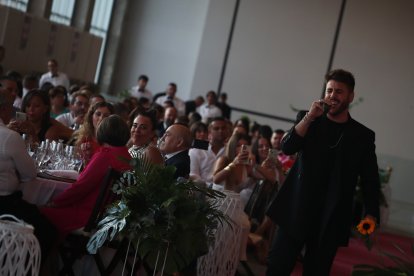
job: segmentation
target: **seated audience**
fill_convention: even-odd
[[[189,153],[191,162],[190,173],[190,178],[195,181],[204,183],[208,187],[213,187],[213,175],[214,165],[217,159],[224,154],[224,149],[225,142],[227,138],[227,126],[226,121],[223,117],[218,117],[213,119],[213,120],[208,127],[208,135],[209,145],[207,150],[200,149],[194,148],[190,149]]]
[[[24,76],[23,81],[23,97],[31,90],[40,88],[39,87],[38,84],[38,79],[36,75],[34,74],[28,74]]]
[[[164,106],[164,102],[167,101],[172,101],[173,105],[177,110],[178,115],[181,116],[181,115],[185,115],[185,105],[184,101],[177,97],[176,98],[177,86],[175,83],[169,83],[166,90],[166,94],[165,95],[158,98],[157,97],[156,103],[161,105]]]
[[[129,121],[128,123],[129,117],[129,113],[125,105],[121,102],[117,102],[113,104],[114,108],[114,114],[115,114],[121,117],[128,125],[129,127]]]
[[[92,106],[96,103],[99,102],[105,102],[106,100],[104,96],[100,94],[92,94],[89,99],[89,105]]]
[[[241,127],[245,129],[246,136],[247,135],[249,135],[250,129],[250,122],[248,118],[246,117],[242,117],[234,122],[233,126],[235,127],[233,128],[240,127]]]
[[[192,139],[190,130],[185,126],[177,124],[173,124],[168,128],[163,136],[160,140],[159,148],[161,152],[165,158],[165,165],[172,165],[176,167],[176,170],[174,176],[176,178],[181,177],[188,178],[190,170],[190,163],[189,150],[192,144]]]
[[[128,162],[130,158],[126,144],[129,138],[129,130],[125,122],[118,115],[112,115],[102,120],[97,131],[97,139],[101,147],[97,153],[92,158],[75,183],[74,183],[62,193],[53,198],[49,204],[45,207],[41,208],[41,212],[55,225],[58,230],[61,241],[68,233],[85,225],[91,213],[99,193],[100,186],[109,168],[115,169],[119,171],[124,171],[130,169]]]
[[[0,88],[0,182],[0,214],[10,214],[15,216],[34,226],[34,234],[39,241],[41,249],[42,262],[45,260],[49,250],[52,246],[56,234],[56,230],[46,218],[42,216],[36,206],[27,202],[22,199],[22,192],[18,190],[23,185],[27,185],[28,181],[33,180],[36,176],[36,170],[35,165],[32,159],[28,154],[24,142],[21,138],[18,133],[9,129],[5,126],[11,118],[12,108],[13,102],[12,97],[7,90]]]
[[[253,167],[254,157],[251,156],[249,150],[247,150],[248,141],[248,137],[238,134],[232,135],[227,144],[225,150],[225,154],[216,160],[213,176],[214,183],[223,185],[224,189],[223,193],[239,193],[244,188],[253,172]],[[242,235],[240,257],[241,260],[247,260],[246,251],[248,236],[250,229],[250,223],[246,214],[241,210],[242,217],[234,219],[239,219],[242,229],[243,234]],[[240,206],[244,209],[241,203]]]
[[[151,110],[149,111],[143,111],[139,112],[133,122],[131,129],[131,137],[132,147],[128,150],[132,157],[144,157],[152,163],[161,165],[164,164],[164,159],[159,150],[156,146],[157,138],[155,131],[156,121],[156,110]]]
[[[99,125],[103,119],[113,114],[114,110],[112,104],[105,102],[98,102],[89,108],[85,118],[84,122],[78,131],[75,132],[73,136],[75,136],[76,141],[75,145],[79,148],[83,159],[86,165],[91,158],[98,150],[100,146],[97,140],[96,133]]]
[[[219,101],[217,105],[221,109],[223,117],[230,120],[231,118],[231,108],[227,103],[227,93],[223,92],[221,93],[220,94]]]
[[[69,79],[65,73],[59,72],[58,67],[58,62],[54,59],[50,59],[47,64],[48,70],[48,72],[42,75],[39,81],[39,87],[42,87],[43,84],[47,82],[51,83],[54,87],[55,86],[61,85],[64,86],[68,91],[70,87],[70,83]]]
[[[58,86],[49,90],[49,94],[51,105],[51,110],[50,114],[51,118],[55,118],[60,115],[69,112],[68,106],[67,93],[64,87],[62,86]]]
[[[197,122],[193,124],[192,124],[190,128],[190,130],[192,134],[193,139],[208,141],[208,126],[201,122]]]
[[[195,110],[203,104],[204,104],[204,99],[202,96],[198,96],[193,100],[191,100],[185,101],[185,115],[187,115],[187,116],[191,113],[197,111]]]
[[[188,115],[189,121],[189,125],[191,128],[191,125],[197,122],[201,122],[201,118],[202,119],[200,114],[196,112],[192,112]]]
[[[149,80],[148,76],[144,75],[140,75],[138,78],[137,85],[132,87],[129,91],[130,96],[137,98],[139,101],[141,98],[145,98],[149,100],[149,103],[153,102],[152,101],[152,92],[146,88],[147,85]]]
[[[158,124],[157,129],[157,135],[158,137],[162,137],[164,134],[167,128],[173,124],[174,124],[175,121],[177,117],[177,109],[174,107],[167,107],[164,112],[164,114],[163,121]]]
[[[208,124],[211,119],[213,118],[222,116],[222,114],[221,110],[217,105],[217,96],[215,92],[213,91],[209,91],[206,95],[207,102],[199,107],[197,111],[201,116],[204,123]]]
[[[0,76],[0,86],[4,89],[8,90],[12,98],[14,104],[18,94],[18,84],[16,80],[14,78],[6,76]],[[13,106],[12,114],[12,118],[14,118],[16,114],[17,111],[20,111],[20,108],[15,108],[17,107]]]
[[[12,121],[9,125],[10,128],[22,134],[24,133],[28,134],[33,143],[38,143],[46,139],[59,141],[61,139],[65,141],[68,141],[72,135],[73,130],[61,124],[61,123],[50,117],[50,99],[46,91],[39,90],[32,90],[23,98],[22,111],[26,113],[27,119],[22,121],[20,120]]]
[[[9,71],[6,73],[6,77],[12,79],[10,80],[14,80],[17,86],[16,93],[16,97],[13,104],[14,107],[19,110],[21,109],[21,105],[23,96],[23,86],[22,82],[23,78],[21,74],[19,72],[15,71]]]
[[[84,118],[89,107],[89,97],[87,93],[82,91],[79,91],[72,94],[72,97],[70,103],[70,112],[59,115],[56,120],[60,122],[66,126],[71,128],[75,130],[79,129],[80,125],[83,124]]]

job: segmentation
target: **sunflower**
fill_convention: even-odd
[[[374,232],[376,225],[375,221],[371,218],[368,217],[364,219],[358,224],[357,229],[361,235],[369,235]]]

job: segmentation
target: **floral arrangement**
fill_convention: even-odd
[[[368,250],[371,250],[373,245],[373,242],[371,238],[371,234],[373,233],[376,228],[376,223],[373,218],[367,217],[366,216],[357,226],[357,230],[363,239]]]
[[[133,170],[124,174],[114,185],[113,190],[121,198],[109,207],[103,220],[99,223],[97,232],[91,237],[87,246],[89,252],[93,254],[104,244],[107,239],[111,240],[117,237],[127,237],[133,246],[140,258],[144,261],[155,271],[171,273],[182,270],[198,257],[208,252],[209,246],[214,240],[214,235],[219,223],[228,222],[228,218],[220,211],[215,206],[216,199],[225,195],[214,190],[198,186],[186,179],[178,180],[174,178],[175,167],[171,166],[163,167],[154,165],[143,159],[133,158],[132,163]]]

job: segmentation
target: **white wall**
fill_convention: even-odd
[[[414,202],[414,186],[412,182],[414,178],[414,132],[413,128],[414,102],[414,69],[413,65],[414,59],[414,1],[406,0],[389,1],[385,0],[348,1],[334,66],[350,68],[354,72],[357,79],[356,90],[356,96],[362,97],[363,101],[352,109],[353,116],[371,128],[376,132],[376,143],[380,166],[390,165],[394,167],[391,183],[393,194],[393,199],[408,202]]]
[[[147,74],[150,79],[148,87],[154,94],[165,90],[169,82],[176,82],[178,87],[177,96],[185,99],[189,98],[201,41],[205,19],[208,7],[208,1],[199,1],[177,0],[172,1],[156,0],[144,0],[142,1],[131,1],[129,10],[125,20],[128,20],[127,27],[123,30],[124,34],[119,58],[115,69],[114,88],[117,92],[135,85],[140,74]]]
[[[242,0],[237,19],[223,87],[229,96],[229,104],[243,108],[294,119],[296,115],[289,105],[302,109],[308,108],[311,101],[321,96],[323,85],[323,76],[326,70],[342,0],[266,0],[254,1]],[[353,117],[374,130],[377,135],[377,151],[380,166],[390,165],[394,167],[391,183],[394,200],[414,203],[414,185],[410,185],[414,177],[414,148],[412,144],[414,137],[412,118],[414,107],[414,66],[414,31],[414,0],[348,0],[340,34],[333,67],[347,69],[353,72],[356,78],[356,98],[364,98],[350,110]],[[211,89],[217,89],[233,13],[236,0],[213,0],[207,1],[177,0],[171,1],[147,0],[133,2],[128,22],[119,63],[116,69],[116,86],[120,89],[132,86],[140,73],[147,73],[150,77],[150,88],[155,92],[163,90],[169,81],[177,81],[179,88],[179,96],[185,99],[202,94]],[[288,129],[291,124],[250,116],[260,123]],[[233,113],[233,120],[243,114]]]

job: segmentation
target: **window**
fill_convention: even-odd
[[[106,45],[106,39],[107,33],[109,26],[110,21],[113,7],[113,0],[101,0],[99,1],[95,1],[95,3],[92,17],[91,26],[89,32],[95,35],[103,38],[100,54],[99,58],[95,77],[95,81],[97,82],[101,68],[101,66],[103,55]]]
[[[73,13],[75,0],[53,0],[52,8],[50,18],[51,21],[65,25],[69,26],[71,22],[71,20]]]
[[[0,0],[0,4],[25,12],[27,11],[27,7],[28,3],[29,0]]]

